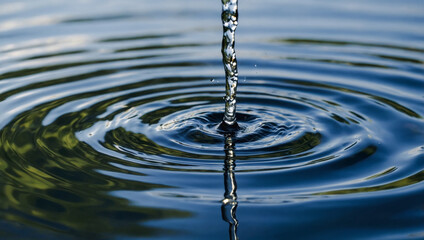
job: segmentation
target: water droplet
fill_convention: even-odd
[[[257,66],[257,64],[254,64],[255,69]]]
[[[214,82],[216,80],[212,78],[212,79],[209,80],[212,82]]]

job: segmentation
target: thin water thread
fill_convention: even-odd
[[[225,112],[223,120],[227,125],[233,125],[236,121],[236,94],[238,82],[238,78],[237,61],[235,51],[235,31],[237,27],[238,23],[238,0],[222,0],[222,15],[221,15],[223,26],[223,33],[222,48],[221,50],[222,54],[226,80],[226,96],[224,97],[225,103]]]

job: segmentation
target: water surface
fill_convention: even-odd
[[[424,30],[424,5],[421,0],[323,1],[244,0],[239,2],[239,21],[236,44],[238,64],[237,119],[240,129],[233,134],[218,129],[224,113],[225,77],[221,53],[222,27],[220,1],[99,1],[2,0],[0,7],[0,239],[229,239],[236,234],[241,239],[424,239]]]

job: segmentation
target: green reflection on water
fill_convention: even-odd
[[[62,118],[48,126],[43,126],[42,122],[46,114],[57,104],[46,104],[29,112],[23,113],[18,116],[0,131],[0,214],[2,219],[31,227],[58,232],[66,233],[92,239],[110,234],[137,236],[151,236],[161,234],[177,234],[165,227],[159,228],[146,226],[142,223],[154,220],[191,217],[190,212],[171,209],[137,206],[126,199],[110,195],[115,191],[122,190],[139,192],[161,188],[170,188],[170,186],[132,180],[115,178],[101,173],[105,171],[120,173],[126,172],[110,164],[122,160],[96,152],[76,138],[73,129],[79,119],[83,119],[87,113],[83,112],[72,114],[82,114],[65,123]]]
[[[387,190],[399,188],[404,187],[418,183],[422,182],[424,178],[424,171],[421,171],[417,173],[405,178],[385,184],[375,186],[367,187],[363,187],[348,189],[337,190],[318,193],[315,195],[334,195],[349,194],[360,193],[371,192]]]

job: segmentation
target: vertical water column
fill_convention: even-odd
[[[234,171],[235,169],[235,159],[233,137],[230,133],[225,136],[225,152],[224,177],[224,183],[225,189],[224,198],[222,202],[221,209],[222,216],[223,220],[229,223],[229,235],[231,240],[238,240],[237,231],[238,225],[238,221],[236,217],[236,210],[238,205],[237,198],[237,187],[235,175]]]
[[[223,26],[223,31],[222,50],[221,48],[226,79],[226,86],[225,107],[225,112],[223,121],[228,125],[233,125],[236,121],[236,93],[238,81],[237,61],[235,51],[235,31],[238,24],[238,0],[222,0],[222,15],[221,15]]]
[[[236,94],[238,79],[237,61],[235,51],[235,32],[238,22],[238,0],[222,0],[222,15],[221,15],[223,26],[222,54],[226,80],[225,112],[223,122],[224,123],[229,126],[237,126],[236,121]],[[237,198],[237,187],[234,170],[235,170],[235,160],[233,134],[227,133],[225,136],[225,147],[224,182],[225,189],[224,198],[222,202],[221,210],[224,221],[229,222],[229,235],[231,240],[237,240],[238,238],[237,234],[238,222],[236,218],[236,210],[238,205]]]

